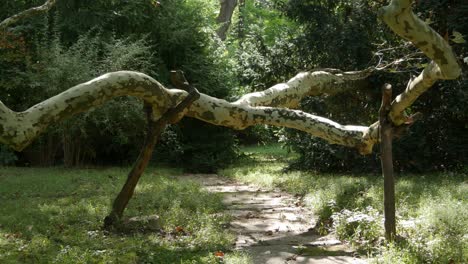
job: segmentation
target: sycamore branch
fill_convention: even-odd
[[[405,91],[396,97],[392,104],[389,116],[395,125],[401,125],[406,121],[406,117],[404,117],[403,112],[406,108],[413,104],[415,100],[438,80],[442,79],[447,80],[458,78],[461,73],[461,69],[457,62],[455,55],[447,42],[427,24],[416,16],[412,11],[411,5],[414,0],[392,0],[390,4],[380,10],[379,16],[394,32],[403,38],[410,41],[428,57],[433,60],[423,71],[418,77],[410,80]]]
[[[128,95],[140,98],[152,106],[154,119],[160,118],[161,114],[181,101],[188,95],[186,91],[175,89],[166,89],[159,83],[147,75],[135,72],[122,71],[107,74],[69,89],[22,112],[15,112],[0,103],[0,142],[7,144],[19,152],[27,146],[50,125],[78,113],[83,112],[102,104],[111,99],[120,96]],[[232,103],[202,94],[184,114],[216,125],[220,125],[237,129],[243,129],[254,124],[265,124],[295,128],[309,133],[314,136],[320,137],[332,143],[358,148],[362,153],[369,153],[376,139],[370,136],[363,137],[369,133],[367,126],[344,126],[325,118],[286,108],[256,107],[241,101]],[[289,90],[269,93],[270,98],[274,98],[278,101],[286,101],[294,96],[300,96],[307,86],[314,94],[325,90],[320,83],[331,82],[320,73],[315,81],[311,81],[310,76],[316,76],[312,73],[302,73],[295,77],[292,82],[288,82]],[[339,76],[325,75],[336,81]],[[348,79],[346,74],[340,76]],[[244,98],[254,98],[248,95]]]
[[[378,140],[379,122],[374,123],[370,126],[345,126],[328,119],[291,109],[297,106],[302,98],[309,95],[332,94],[359,87],[359,81],[364,79],[373,71],[369,70],[357,72],[339,72],[323,70],[301,73],[286,83],[276,85],[264,91],[245,95],[237,101],[232,103],[203,94],[186,110],[170,121],[177,121],[184,116],[190,116],[217,125],[240,129],[257,124],[266,124],[294,128],[303,131],[332,143],[356,148],[363,154],[371,153],[372,147]],[[119,96],[134,96],[140,98],[153,109],[152,117],[158,119],[169,109],[181,102],[187,95],[186,91],[175,89],[167,89],[147,75],[135,72],[122,71],[107,74],[71,88],[64,92],[40,103],[23,112],[14,112],[0,102],[0,142],[8,145],[20,152],[27,146],[50,125],[75,114],[89,110]],[[459,77],[460,70],[450,46],[436,33],[413,14],[410,7],[411,0],[393,0],[390,5],[382,9],[381,17],[396,33],[411,41],[434,61],[417,78],[410,80],[407,89],[393,101],[389,115],[395,125],[402,125],[406,120],[401,112],[409,106],[438,79],[451,79]]]
[[[247,94],[241,97],[235,104],[247,104],[251,106],[265,106],[280,107],[297,108],[302,99],[307,96],[316,96],[324,94],[333,95],[348,90],[354,90],[363,84],[360,82],[370,76],[373,71],[372,69],[367,69],[363,71],[341,72],[333,73],[328,70],[321,70],[310,72],[304,72],[300,73],[285,83],[278,84],[266,90]]]
[[[36,7],[31,8],[27,10],[21,12],[5,19],[0,23],[0,30],[4,30],[13,24],[19,21],[20,20],[39,14],[44,13],[48,11],[55,5],[56,1],[57,0],[47,0],[43,5]]]

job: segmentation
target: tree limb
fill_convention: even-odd
[[[301,130],[330,142],[356,148],[363,154],[372,153],[372,147],[378,140],[379,123],[377,122],[369,126],[345,126],[328,119],[284,107],[296,108],[303,96],[326,94],[335,94],[341,91],[358,88],[356,82],[369,76],[372,70],[356,72],[341,72],[320,70],[318,71],[301,73],[287,82],[276,85],[264,91],[248,94],[232,103],[203,94],[194,103],[168,122],[176,122],[185,115],[197,118],[210,123],[238,129],[243,129],[254,124],[265,124],[289,127]],[[122,71],[107,74],[69,89],[30,108],[23,112],[14,112],[0,102],[0,142],[20,151],[27,146],[52,123],[58,122],[70,116],[98,106],[115,97],[128,95],[140,98],[152,108],[154,121],[161,118],[162,114],[182,101],[188,95],[187,91],[176,89],[169,90],[147,75],[135,72]],[[390,5],[381,10],[380,16],[397,34],[411,41],[434,61],[417,78],[411,79],[406,90],[393,101],[389,115],[394,125],[399,126],[407,121],[402,111],[409,106],[438,79],[453,79],[459,76],[460,70],[450,46],[435,32],[411,12],[411,0],[392,0]],[[181,85],[185,86],[185,81],[181,80]],[[48,1],[49,4],[56,1]]]
[[[27,146],[51,124],[62,120],[72,115],[83,112],[100,105],[116,97],[128,95],[140,98],[153,108],[153,118],[158,119],[170,108],[174,106],[187,96],[188,92],[177,89],[167,89],[150,77],[141,73],[125,71],[119,72],[109,73],[85,83],[77,85],[22,112],[14,112],[0,102],[0,141],[19,151]],[[305,113],[301,111],[282,108],[251,106],[248,100],[242,100],[232,103],[203,94],[182,114],[214,124],[239,129],[243,129],[254,124],[265,124],[295,128],[322,138],[332,143],[358,148],[363,153],[370,153],[373,145],[377,140],[377,133],[370,132],[368,127],[362,126],[344,126],[325,118]],[[306,87],[314,94],[318,94],[324,91],[333,92],[332,88],[324,89],[324,83],[335,84],[338,88],[342,83],[346,88],[346,82],[336,83],[337,78],[349,78],[345,73],[340,76],[323,74],[303,73],[295,77],[292,82],[288,82],[288,89],[272,90],[266,94],[267,100],[281,102],[276,105],[291,105],[288,100],[295,100],[296,96],[307,94]],[[248,95],[244,98],[255,98]],[[354,78],[358,75],[349,74]],[[317,80],[313,81],[315,75]]]
[[[399,36],[410,41],[428,57],[433,61],[423,70],[419,76],[409,81],[405,91],[396,97],[392,103],[392,107],[389,116],[393,123],[397,126],[403,124],[406,120],[402,112],[412,104],[423,93],[433,85],[436,81],[441,79],[448,80],[458,78],[461,73],[461,69],[457,62],[455,55],[447,42],[427,24],[416,16],[412,11],[411,5],[414,0],[392,0],[390,4],[382,8],[379,12],[379,17]]]
[[[298,74],[287,82],[278,84],[266,90],[247,94],[243,96],[233,104],[246,104],[253,107],[258,106],[286,107],[291,108],[297,108],[301,100],[307,96],[316,96],[324,94],[333,95],[348,90],[355,90],[360,86],[360,82],[370,76],[374,69],[370,68],[362,71],[340,72],[332,73],[333,71],[324,69],[310,72],[303,72]]]
[[[35,16],[35,15],[47,12],[55,5],[56,1],[57,0],[47,0],[43,5],[36,7],[31,8],[27,10],[21,12],[5,19],[0,23],[0,30],[4,30],[13,24],[19,21],[28,17]]]

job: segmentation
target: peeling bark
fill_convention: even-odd
[[[416,16],[412,11],[411,5],[414,0],[392,0],[388,6],[382,8],[379,13],[379,17],[397,34],[403,38],[410,41],[428,57],[433,60],[423,71],[418,77],[410,80],[405,91],[396,97],[392,103],[392,107],[389,115],[393,123],[398,126],[404,123],[407,119],[403,115],[403,111],[412,104],[417,98],[434,84],[438,79],[449,80],[458,78],[461,73],[461,69],[457,62],[455,55],[447,42],[427,24]]]
[[[203,94],[186,110],[176,115],[168,122],[176,122],[185,115],[193,117],[217,125],[240,129],[257,124],[265,124],[289,127],[301,130],[332,143],[356,148],[363,154],[371,153],[373,145],[378,141],[379,122],[366,126],[345,126],[328,119],[292,109],[296,107],[304,96],[327,94],[334,94],[359,87],[357,82],[372,74],[372,70],[356,72],[347,72],[320,70],[318,71],[301,73],[285,83],[276,85],[264,91],[248,94],[233,103]],[[0,142],[8,145],[18,151],[22,150],[50,125],[73,115],[96,107],[115,97],[128,95],[140,98],[152,108],[154,121],[158,119],[169,109],[175,106],[187,96],[187,92],[178,89],[168,90],[155,80],[145,74],[134,72],[122,71],[107,74],[69,89],[22,112],[14,112],[0,102]],[[395,126],[399,126],[408,121],[403,115],[403,110],[409,106],[438,79],[453,79],[459,76],[460,68],[448,43],[412,13],[410,0],[392,0],[390,4],[380,10],[380,17],[397,34],[411,41],[434,61],[417,77],[409,81],[407,89],[392,102],[389,117]],[[2,28],[40,10],[48,10],[55,1],[51,0],[39,8],[25,11],[2,22]]]
[[[378,141],[376,132],[369,132],[369,127],[361,126],[344,126],[325,118],[286,108],[251,106],[250,104],[256,105],[269,104],[281,106],[286,106],[298,105],[289,102],[310,94],[334,93],[342,89],[350,88],[349,84],[345,81],[348,77],[357,79],[362,73],[338,74],[331,74],[323,72],[317,73],[301,73],[290,81],[281,89],[272,88],[265,91],[265,100],[258,99],[257,93],[247,95],[236,102],[232,103],[203,94],[184,112],[178,115],[178,119],[185,115],[197,118],[206,122],[236,129],[243,129],[256,124],[265,124],[295,128],[324,139],[332,143],[358,148],[362,153],[370,153],[373,145]],[[36,105],[23,112],[14,112],[0,103],[0,142],[7,144],[19,152],[27,146],[50,125],[60,121],[74,114],[82,112],[98,106],[115,97],[127,95],[139,97],[152,106],[154,119],[159,119],[164,112],[175,105],[187,96],[187,92],[177,89],[167,89],[150,77],[144,74],[135,72],[122,71],[107,74],[85,83],[81,84]],[[329,85],[336,88],[323,88]]]
[[[47,0],[43,5],[36,7],[31,8],[27,10],[23,11],[8,18],[7,18],[0,23],[0,30],[4,30],[20,20],[39,14],[47,12],[55,5],[56,1],[57,0]]]
[[[373,69],[367,69],[363,71],[339,72],[335,73],[330,69],[326,70],[319,70],[311,72],[304,72],[300,73],[285,83],[278,84],[266,90],[247,94],[243,96],[233,104],[246,104],[253,107],[258,106],[286,107],[291,108],[297,108],[300,102],[305,96],[332,95],[349,90],[356,90],[361,83],[359,82],[371,75]]]

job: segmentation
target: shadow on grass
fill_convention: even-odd
[[[143,263],[216,263],[213,251],[227,249],[232,241],[222,230],[221,222],[226,221],[221,217],[213,217],[222,207],[219,197],[201,191],[198,185],[176,181],[169,176],[179,174],[180,170],[151,169],[144,175],[126,214],[130,216],[155,214],[160,215],[166,232],[135,232],[124,234],[109,233],[101,230],[102,220],[108,212],[111,201],[120,189],[126,177],[127,169],[115,169],[70,170],[61,168],[0,168],[0,263]],[[173,227],[181,224],[186,231],[182,234],[168,235]]]

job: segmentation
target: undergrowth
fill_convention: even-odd
[[[303,197],[304,201],[318,216],[316,230],[321,233],[333,232],[342,240],[347,241],[360,251],[370,256],[375,263],[468,263],[468,187],[466,174],[445,173],[418,175],[396,175],[396,198],[397,232],[400,237],[394,244],[387,244],[384,239],[383,220],[383,180],[381,175],[371,174],[331,174],[286,170],[288,162],[297,154],[287,152],[278,145],[265,147],[254,147],[244,148],[245,155],[242,162],[220,172],[223,176],[271,188],[278,187],[286,191]]]

